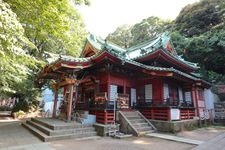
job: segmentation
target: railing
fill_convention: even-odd
[[[166,99],[167,100],[162,99],[164,100],[158,99],[140,99],[133,105],[137,108],[148,107],[159,106],[166,107],[170,106],[185,107],[192,107],[194,106],[193,103],[189,102],[182,102],[178,100]]]
[[[117,110],[118,109],[117,106],[117,100],[116,102],[112,101],[105,100],[107,101],[98,102],[94,102],[90,103],[89,108],[98,109],[103,110],[101,109],[108,110],[113,110],[114,108],[114,103],[115,105],[115,109]]]
[[[110,101],[106,100],[107,101],[94,101],[84,102],[82,103],[80,102],[76,104],[76,109],[83,110],[95,109],[100,110],[113,110],[114,108],[114,101]],[[117,106],[117,100],[115,103],[116,107],[115,105],[116,110],[118,109]]]

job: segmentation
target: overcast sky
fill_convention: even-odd
[[[157,16],[164,19],[175,19],[177,15],[178,15],[180,11],[185,5],[193,3],[200,0],[91,0],[91,6],[79,6],[78,9],[82,16],[85,22],[86,28],[89,32],[101,37],[105,38],[108,34],[112,32],[119,26],[124,24],[128,24],[132,25],[139,22],[143,19],[152,16]]]

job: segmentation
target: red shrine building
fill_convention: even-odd
[[[136,110],[140,112],[148,119],[169,121],[186,120],[196,117],[200,117],[204,113],[205,107],[204,89],[209,88],[210,84],[198,77],[195,72],[200,68],[196,64],[186,61],[178,55],[174,48],[169,36],[165,33],[163,33],[153,39],[135,46],[125,49],[107,41],[92,35],[88,37],[84,48],[79,58],[67,56],[61,56],[51,63],[47,65],[39,72],[39,80],[48,79],[53,79],[55,82],[53,86],[55,94],[53,116],[56,116],[56,110],[58,90],[63,88],[64,101],[66,104],[66,119],[70,120],[73,113],[78,110],[84,110],[96,116],[96,122],[103,124],[111,124],[114,120],[114,110],[119,111],[129,111]]]

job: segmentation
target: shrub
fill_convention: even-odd
[[[20,102],[16,103],[12,111],[12,112],[16,112],[20,111],[27,112],[29,111],[29,105],[27,101],[18,101]]]

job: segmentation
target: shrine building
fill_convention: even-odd
[[[205,110],[205,100],[203,91],[211,86],[209,83],[201,79],[196,73],[199,68],[196,64],[185,60],[179,56],[174,48],[170,38],[167,33],[162,33],[154,38],[145,42],[129,48],[122,48],[110,42],[91,35],[87,38],[85,46],[79,58],[68,56],[61,56],[43,68],[39,73],[39,80],[51,79],[55,81],[54,88],[55,96],[54,100],[53,117],[56,117],[56,109],[58,90],[63,88],[64,101],[66,105],[66,118],[69,122],[74,112],[82,110],[96,116],[96,122],[102,124],[112,124],[115,120],[114,111],[130,112],[129,111],[139,111],[148,120],[176,121],[189,120],[201,117]]]

